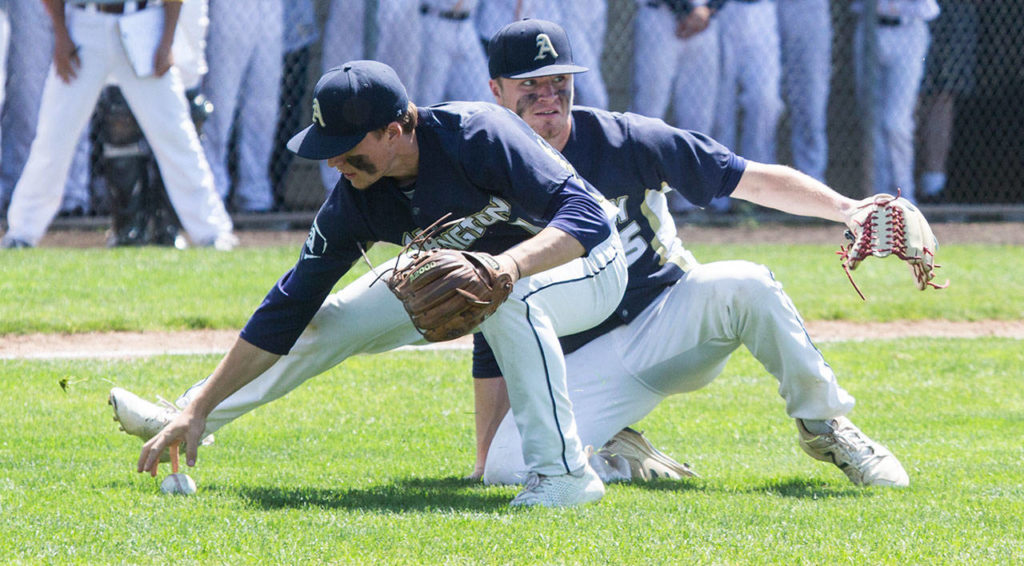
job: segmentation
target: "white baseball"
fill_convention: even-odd
[[[167,476],[162,482],[160,488],[164,494],[177,495],[192,495],[196,493],[197,488],[196,484],[192,478],[186,474],[182,473],[175,473]]]

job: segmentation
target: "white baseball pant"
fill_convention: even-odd
[[[898,188],[904,198],[915,202],[914,149],[915,109],[924,72],[925,59],[930,43],[930,33],[927,22],[920,19],[912,19],[899,26],[876,26],[875,60],[870,63],[877,67],[877,75],[868,92],[872,123],[874,191],[895,194]],[[859,85],[867,84],[863,24],[859,22],[854,38],[855,76]]]
[[[322,46],[321,63],[323,73],[348,61],[366,59],[365,50],[365,20],[366,0],[332,0],[329,6],[322,37]],[[332,189],[341,178],[341,174],[324,160],[319,165],[321,179],[326,191]],[[391,33],[391,22],[384,22],[383,26],[378,27],[381,44],[385,41],[387,34]],[[378,16],[389,6],[394,4],[394,0],[381,0]],[[409,85],[412,77],[407,78],[403,73],[398,73],[404,84]],[[392,65],[388,59],[376,58],[390,65],[398,71],[399,67]],[[379,52],[384,50],[378,47]]]
[[[721,84],[718,96],[714,137],[724,145],[735,149],[746,158],[763,163],[776,163],[776,130],[782,107],[780,92],[781,62],[775,1],[761,0],[757,2],[727,2],[717,16],[721,40]],[[739,107],[743,110],[740,143],[736,144],[736,123]]]
[[[557,336],[577,332],[598,324],[614,310],[624,293],[628,267],[616,232],[587,256],[518,281],[511,297],[479,328],[496,347],[494,351],[507,378],[511,405],[518,410],[521,437],[529,440],[522,448],[534,472],[556,475],[582,468],[585,460],[566,391],[565,367]],[[276,399],[355,354],[383,352],[422,341],[402,305],[382,281],[370,286],[377,276],[369,272],[341,290],[329,296],[288,355],[282,357],[266,372],[221,402],[208,416],[205,433],[210,434],[247,412]],[[179,397],[177,404],[184,408],[200,389],[203,379]]]
[[[794,167],[824,183],[828,154],[826,129],[828,100],[830,91],[832,31],[830,10],[828,0],[779,0],[777,9],[783,73],[782,88],[788,106],[791,126],[791,143]]]
[[[221,198],[226,198],[232,186],[228,168],[228,147],[237,112],[238,167],[233,202],[239,211],[266,211],[272,208],[274,201],[268,170],[276,130],[282,70],[283,32],[283,0],[214,0],[209,4],[210,22],[207,43],[208,72],[203,81],[203,91],[215,108],[204,124],[204,148]]]
[[[854,399],[839,386],[831,369],[812,342],[795,307],[766,267],[746,261],[724,261],[695,266],[629,324],[615,329],[566,356],[569,395],[577,421],[580,439],[586,446],[601,447],[620,430],[641,420],[669,395],[697,390],[711,382],[721,373],[731,353],[742,344],[779,381],[778,391],[785,401],[787,414],[793,418],[826,419],[846,414],[854,406]],[[513,425],[514,408],[497,429],[487,456],[483,480],[487,483],[509,484],[522,482],[528,470],[520,448],[519,433]]]

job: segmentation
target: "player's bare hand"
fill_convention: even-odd
[[[63,82],[70,84],[77,76],[77,71],[81,66],[81,61],[78,54],[78,48],[67,34],[56,34],[55,40],[53,56],[55,72]]]
[[[681,39],[687,39],[696,35],[706,30],[710,22],[711,10],[706,6],[695,6],[692,11],[685,17],[678,20],[676,30],[676,36]]]
[[[197,458],[197,452],[206,423],[206,419],[194,414],[187,408],[169,423],[156,435],[144,444],[141,450],[137,465],[137,473],[149,472],[154,478],[157,474],[160,457],[163,452],[173,446],[180,445],[183,441],[186,446],[186,464],[191,467],[195,465]]]
[[[483,474],[483,466],[476,466],[470,474],[466,475],[463,479],[473,481],[481,481]]]
[[[170,43],[161,43],[158,47],[154,55],[154,72],[155,76],[160,77],[170,70],[173,64],[173,57]]]

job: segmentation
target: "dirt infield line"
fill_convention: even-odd
[[[181,355],[224,354],[235,339],[238,331],[230,330],[223,331],[204,330],[176,332],[121,332],[101,333],[9,335],[0,337],[0,360],[29,359],[82,359],[133,358],[163,355]],[[990,321],[956,322],[938,320],[882,323],[854,323],[843,321],[811,321],[807,323],[808,332],[815,342],[856,341],[918,337],[957,338],[1002,337],[1024,340],[1024,321]],[[467,337],[453,342],[409,347],[416,349],[469,349],[472,343]]]

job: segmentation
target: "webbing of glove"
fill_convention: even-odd
[[[853,231],[847,229],[846,236],[852,243],[837,252],[848,278],[860,297],[867,300],[854,281],[851,272],[865,259],[870,256],[883,257],[894,255],[908,264],[919,289],[948,287],[948,283],[940,285],[933,282],[935,268],[940,267],[934,263],[938,243],[925,218],[913,204],[897,195],[879,194],[869,203],[862,205],[861,210],[854,215],[853,222],[856,226]]]
[[[415,327],[428,341],[435,342],[451,340],[470,333],[505,301],[513,289],[512,276],[502,271],[496,260],[487,254],[447,249],[435,249],[417,253],[406,267],[394,272],[388,282],[389,289],[401,300]]]

